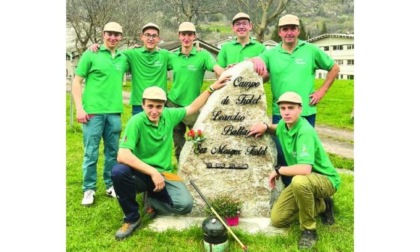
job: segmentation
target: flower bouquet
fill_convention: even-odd
[[[200,129],[195,130],[193,129],[192,129],[187,132],[185,137],[187,141],[192,141],[194,145],[194,148],[197,149],[200,144],[206,139],[203,133]]]

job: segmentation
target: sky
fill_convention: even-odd
[[[3,47],[2,86],[0,93],[2,137],[1,146],[3,163],[0,186],[3,196],[0,218],[4,231],[0,252],[12,247],[16,251],[42,249],[46,251],[65,251],[65,161],[65,62],[64,57],[66,36],[65,29],[65,1],[41,0],[37,1],[10,1],[1,9],[6,10],[0,17],[5,35],[0,43]],[[417,9],[409,6],[415,2],[405,0],[389,3],[355,0],[355,9],[355,190],[355,251],[408,250],[417,245],[417,233],[410,231],[420,224],[418,216],[419,210],[415,203],[418,198],[419,165],[417,161],[420,139],[414,111],[418,106],[417,93],[420,51],[417,47],[415,35],[418,13]]]

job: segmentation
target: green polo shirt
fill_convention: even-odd
[[[276,134],[281,144],[286,161],[288,165],[303,164],[308,164],[312,165],[312,171],[321,174],[326,175],[337,190],[341,183],[341,178],[331,162],[315,130],[305,118],[300,117],[294,126],[289,131],[287,128],[284,120],[280,120],[276,129]]]
[[[88,50],[83,53],[80,59],[75,73],[85,79],[85,84],[82,96],[82,104],[85,111],[89,114],[122,113],[123,109],[122,84],[124,74],[128,69],[127,57],[119,51],[117,49],[113,58],[110,51],[103,45],[101,45],[97,53]]]
[[[218,64],[224,68],[231,64],[238,63],[250,58],[255,57],[266,50],[265,46],[257,41],[251,38],[249,42],[243,46],[236,39],[223,45],[220,50],[218,56]]]
[[[218,63],[209,52],[203,49],[199,51],[194,47],[188,56],[181,53],[181,48],[172,54],[171,63],[171,67],[173,70],[173,84],[169,94],[168,99],[174,103],[181,106],[186,106],[190,104],[199,96],[206,70],[214,72],[213,68]]]
[[[155,168],[160,172],[173,172],[172,162],[173,136],[173,128],[182,121],[182,120],[186,115],[186,110],[183,106],[182,108],[164,108],[159,121],[158,126],[154,125],[148,118],[144,111],[132,116],[128,121],[120,142],[120,148],[126,148],[131,150],[136,157]]]
[[[132,77],[132,87],[130,99],[130,105],[141,105],[143,92],[147,87],[154,86],[159,86],[167,93],[167,78],[168,62],[170,59],[170,52],[167,50],[158,48],[152,51],[147,50],[143,45],[143,47],[124,50],[125,55],[127,56]]]
[[[310,96],[314,91],[315,71],[318,69],[322,69],[328,71],[334,66],[334,60],[322,50],[318,46],[299,40],[298,44],[291,54],[282,48],[282,42],[271,49],[264,52],[260,56],[265,63],[270,74],[270,80],[273,97],[272,108],[273,115],[280,115],[279,112],[278,106],[275,101],[284,93],[288,91],[292,91],[297,93],[301,96],[303,108],[302,116],[308,116],[316,113],[316,106],[309,106]]]

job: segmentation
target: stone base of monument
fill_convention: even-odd
[[[268,123],[272,121],[267,115],[267,104],[262,77],[255,73],[252,62],[244,61],[225,71],[222,75],[231,75],[231,79],[226,86],[212,94],[203,108],[193,128],[202,131],[205,137],[204,141],[200,143],[199,147],[195,149],[192,141],[186,141],[181,153],[178,168],[178,173],[185,181],[194,198],[195,204],[191,216],[205,216],[205,202],[188,182],[193,180],[207,198],[227,193],[239,198],[243,203],[241,211],[241,218],[252,217],[269,217],[270,204],[273,200],[271,187],[269,189],[268,176],[273,170],[276,163],[277,152],[272,136],[268,134],[258,138],[247,136],[252,125],[264,122]]]
[[[193,217],[188,215],[180,216],[162,216],[158,215],[153,221],[144,228],[157,232],[163,232],[167,230],[177,230],[179,231],[187,229],[191,227],[201,227],[203,222],[206,217]],[[267,235],[286,235],[289,229],[283,228],[277,228],[270,225],[270,218],[261,217],[245,218],[241,217],[239,224],[236,226],[231,227],[233,231],[237,229],[251,234],[255,234],[259,233]]]

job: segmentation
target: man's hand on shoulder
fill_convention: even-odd
[[[94,45],[93,43],[90,47],[89,46],[87,50],[95,52],[97,52],[100,46],[100,44],[96,43]]]

